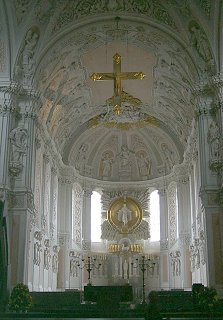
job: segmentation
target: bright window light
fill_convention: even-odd
[[[91,241],[94,242],[100,242],[101,240],[101,199],[101,195],[97,192],[93,191],[92,195],[91,196]]]
[[[150,194],[150,237],[151,235],[150,239],[152,242],[159,241],[160,241],[160,213],[159,194],[157,189]]]

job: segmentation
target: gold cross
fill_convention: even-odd
[[[113,109],[116,114],[120,114],[121,112],[122,90],[121,81],[123,80],[138,79],[142,80],[145,76],[146,75],[142,72],[122,72],[121,69],[121,57],[117,52],[113,57],[113,73],[93,73],[90,77],[93,81],[112,80],[114,80],[114,96],[112,97],[113,101]]]

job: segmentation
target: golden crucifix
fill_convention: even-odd
[[[116,114],[120,114],[121,112],[122,92],[121,81],[123,80],[138,79],[142,80],[145,76],[146,75],[142,72],[122,72],[121,69],[121,57],[117,52],[113,57],[113,73],[93,73],[90,77],[93,81],[112,80],[114,80],[114,96],[112,97],[113,103],[113,109]]]

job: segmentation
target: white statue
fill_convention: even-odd
[[[129,267],[127,262],[125,258],[123,265],[123,277],[124,279],[128,279],[128,267]]]
[[[49,269],[51,257],[49,248],[47,246],[44,250],[44,268],[48,270]]]
[[[140,153],[137,158],[138,166],[140,175],[142,176],[146,176],[151,174],[151,162],[149,158],[144,155],[146,154]]]
[[[115,276],[118,276],[119,274],[119,265],[118,261],[115,261],[114,270],[115,268]]]
[[[36,47],[39,36],[38,34],[30,29],[27,33],[26,35],[25,42],[24,51],[23,49],[22,63],[23,67],[27,70],[29,70],[32,68],[33,64],[34,48]]]
[[[132,220],[132,212],[126,205],[126,204],[125,202],[123,206],[118,212],[118,220],[123,222],[124,226],[127,225],[130,220]]]
[[[39,242],[35,242],[34,247],[34,264],[38,265],[39,267],[41,260],[41,244]]]
[[[88,148],[89,148],[87,144],[83,143],[79,148],[78,153],[76,159],[76,166],[79,170],[81,166],[83,166],[84,163],[85,165],[86,158],[86,154],[88,150]]]
[[[210,151],[212,160],[214,159],[218,159],[220,155],[220,131],[218,126],[215,121],[212,121],[209,128],[207,136],[207,140],[210,146]]]
[[[73,277],[77,277],[78,275],[78,264],[76,260],[75,259],[71,259],[70,262],[70,275]]]
[[[106,177],[110,177],[111,176],[111,172],[112,168],[113,160],[114,159],[110,158],[108,151],[103,157],[101,161],[101,170],[102,176]]]
[[[119,163],[120,169],[122,170],[131,171],[131,166],[130,153],[134,153],[134,152],[128,149],[127,145],[122,145],[121,148],[121,152],[116,156],[118,157],[120,162]]]
[[[12,147],[11,157],[11,161],[18,164],[21,163],[21,156],[26,153],[27,143],[27,129],[25,129],[21,127],[16,127],[10,132],[9,136]]]
[[[172,168],[175,163],[174,155],[173,151],[172,151],[168,148],[166,144],[163,143],[161,146],[165,159],[165,163],[166,163],[168,169],[172,169]]]
[[[57,273],[58,269],[58,254],[54,254],[52,258],[52,271],[55,273]]]

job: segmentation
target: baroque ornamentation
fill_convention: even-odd
[[[189,246],[189,245],[191,241],[191,234],[188,232],[184,233],[181,233],[179,234],[180,246]]]
[[[160,242],[160,250],[163,251],[168,250],[168,246],[169,244],[168,239],[161,239]]]
[[[91,241],[90,240],[82,239],[82,250],[91,250]]]
[[[112,1],[106,1],[92,0],[91,2],[85,3],[80,0],[76,2],[68,2],[65,9],[56,20],[52,31],[54,32],[60,29],[71,22],[75,19],[76,20],[82,17],[100,13],[111,12],[126,12],[130,13],[132,12],[149,16],[158,20],[172,27],[176,28],[176,26],[173,19],[166,10],[165,7],[158,2],[150,1],[143,2],[139,2],[135,0],[122,2],[116,0]]]
[[[30,0],[15,0],[16,16],[18,24],[19,23],[21,22],[23,18],[27,15],[29,10],[30,10],[30,6],[32,1]]]
[[[177,184],[173,183],[169,186],[168,193],[168,203],[169,221],[169,236],[170,246],[172,246],[176,241],[176,202],[176,185]]]
[[[83,195],[81,187],[77,184],[74,184],[72,192],[72,214],[73,220],[72,218],[73,224],[72,228],[73,230],[73,240],[75,244],[78,248],[81,248],[81,221],[82,211]]]

